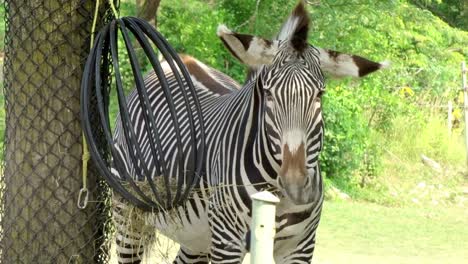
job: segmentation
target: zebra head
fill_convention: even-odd
[[[334,76],[348,76],[361,77],[382,68],[386,67],[388,63],[377,63],[355,55],[350,55],[309,45],[307,41],[309,26],[309,19],[304,2],[300,1],[281,28],[275,40],[269,40],[255,36],[236,33],[231,31],[222,24],[218,29],[218,35],[232,54],[243,63],[250,67],[249,81],[262,88],[265,115],[264,122],[264,132],[279,168],[277,177],[278,185],[282,192],[296,204],[306,204],[319,200],[321,195],[322,181],[319,170],[318,159],[322,147],[324,128],[322,117],[321,98],[325,88],[323,72],[327,72]]]

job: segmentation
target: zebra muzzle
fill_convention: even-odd
[[[306,167],[305,156],[305,148],[303,143],[295,150],[291,151],[287,144],[284,145],[283,150],[283,156],[282,165],[278,177],[278,185],[285,196],[292,200],[293,203],[298,204],[305,204],[313,202],[313,191],[312,177],[315,177],[315,171],[309,172]]]
[[[295,183],[289,183],[282,180],[282,176],[278,176],[278,186],[282,192],[284,196],[290,199],[294,204],[299,205],[311,203],[314,201],[314,197],[313,193],[314,193],[313,187],[311,183],[311,176],[306,176],[303,183],[299,184]]]

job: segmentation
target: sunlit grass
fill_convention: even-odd
[[[425,263],[464,263],[468,258],[468,211],[463,208],[435,207],[415,207],[391,208],[367,203],[345,202],[325,202],[322,219],[318,231],[316,252],[318,263],[377,263],[381,264],[390,263]]]
[[[385,135],[389,144],[389,149],[397,156],[404,160],[415,162],[420,161],[420,155],[423,154],[434,159],[448,166],[463,166],[465,162],[465,144],[462,135],[463,131],[457,127],[450,136],[448,132],[446,117],[443,118],[439,115],[434,115],[424,118],[425,122],[417,122],[404,116],[399,116],[393,120],[393,128]],[[427,114],[430,114],[430,109],[427,109]]]
[[[418,125],[404,117],[399,117],[394,120],[394,127],[392,131],[382,136],[385,146],[379,179],[382,184],[388,187],[390,194],[397,200],[403,200],[407,202],[440,204],[451,202],[455,203],[461,187],[468,184],[465,174],[466,170],[465,165],[466,159],[465,144],[460,129],[453,131],[452,136],[448,134],[446,121],[437,116],[432,116],[427,122]],[[421,159],[421,154],[426,156],[438,163],[441,167],[440,171],[424,164]]]
[[[446,121],[438,115],[427,117],[425,123],[418,120],[412,120],[400,114],[392,122],[392,128],[383,132],[376,132],[369,138],[378,144],[381,155],[376,169],[372,175],[363,176],[361,171],[357,170],[347,179],[326,179],[326,186],[334,186],[346,193],[356,200],[362,200],[392,206],[417,205],[433,205],[462,206],[467,204],[467,200],[464,196],[464,190],[468,189],[468,179],[465,166],[466,156],[464,139],[461,129],[457,127],[449,136]],[[440,165],[440,171],[422,162],[421,155],[425,155]],[[361,179],[366,176],[365,182]]]

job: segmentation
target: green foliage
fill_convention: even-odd
[[[417,123],[410,120],[413,117],[397,116],[393,122],[394,126],[385,134],[386,139],[380,139],[385,141],[389,144],[388,148],[393,150],[395,154],[401,159],[416,162],[420,159],[421,154],[431,157],[437,157],[438,161],[453,166],[463,166],[465,161],[464,155],[458,155],[464,152],[465,147],[462,136],[458,134],[449,136],[447,130],[446,121],[438,116],[427,116],[422,118],[424,122]],[[398,146],[405,146],[404,150]],[[409,128],[407,124],[413,124]],[[404,137],[399,136],[404,133]]]
[[[325,138],[324,149],[321,156],[321,165],[322,171],[325,176],[333,178],[342,177],[350,177],[353,171],[359,167],[362,158],[365,150],[365,141],[367,137],[368,130],[363,117],[363,109],[357,102],[355,98],[355,94],[352,90],[346,89],[340,86],[327,87],[327,92],[324,97],[323,103],[324,107],[325,133]]]
[[[391,139],[401,148],[401,139],[414,140],[405,133],[406,128],[395,123],[400,117],[406,117],[404,125],[414,128],[418,126],[416,133],[428,127],[426,115],[429,108],[421,108],[420,105],[433,104],[446,104],[447,100],[455,97],[460,85],[459,63],[468,55],[468,34],[450,27],[432,15],[404,2],[354,0],[356,1],[321,1],[322,5],[312,8],[313,27],[310,38],[312,44],[360,55],[379,61],[389,58],[393,63],[392,68],[372,75],[360,80],[332,80],[327,83],[327,96],[323,102],[326,128],[325,149],[321,158],[322,169],[327,177],[331,177],[336,184],[353,194],[366,196],[362,186],[373,189],[377,193],[385,192],[385,187],[372,180],[382,172],[382,164],[387,157],[385,144],[391,142],[387,135],[392,132],[401,137]],[[459,149],[441,150],[447,143],[443,142],[435,147],[440,152],[426,151],[434,147],[430,141],[423,140],[417,153],[412,153],[414,162],[418,162],[419,156],[422,152],[438,160],[446,161],[444,157],[448,155],[460,154]],[[432,117],[437,118],[446,114],[436,111]],[[408,95],[401,92],[407,88],[414,94]],[[363,182],[362,177],[368,177]]]
[[[411,2],[420,7],[424,9],[431,11],[434,15],[438,16],[445,21],[454,27],[458,27],[465,30],[468,30],[468,2],[465,0],[411,0]]]
[[[236,31],[245,32],[249,34],[259,35],[268,38],[272,38],[276,35],[278,30],[296,3],[296,1],[284,0],[262,0],[258,1],[232,0],[219,0],[219,7],[229,12],[230,19],[224,22],[228,24],[228,26],[234,28]],[[272,19],[273,16],[276,19]]]
[[[238,64],[226,50],[219,39],[216,34],[217,27],[220,23],[227,22],[225,18],[229,19],[230,15],[223,9],[219,8],[213,4],[208,4],[203,1],[162,1],[159,14],[159,29],[178,52],[192,55],[198,58],[202,61],[222,71],[239,80],[243,79],[245,70],[243,66]]]
[[[5,37],[5,19],[4,19],[6,14],[5,13],[5,8],[4,3],[1,3],[0,6],[0,51],[2,51],[3,53],[4,47],[4,41],[3,41]]]

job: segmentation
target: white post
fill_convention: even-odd
[[[468,165],[468,90],[467,92],[468,88],[466,77],[466,71],[467,73],[466,64],[464,60],[461,65],[462,79],[462,89],[464,92],[464,109],[465,129],[465,141],[467,165]]]
[[[252,210],[251,241],[251,255],[250,264],[257,264],[274,263],[273,252],[273,248],[275,232],[275,222],[276,204],[279,203],[279,199],[268,191],[262,191],[251,196],[252,200]]]
[[[452,127],[453,119],[452,114],[453,110],[453,106],[452,101],[449,101],[448,104],[447,119],[448,135],[450,138],[452,131]]]

